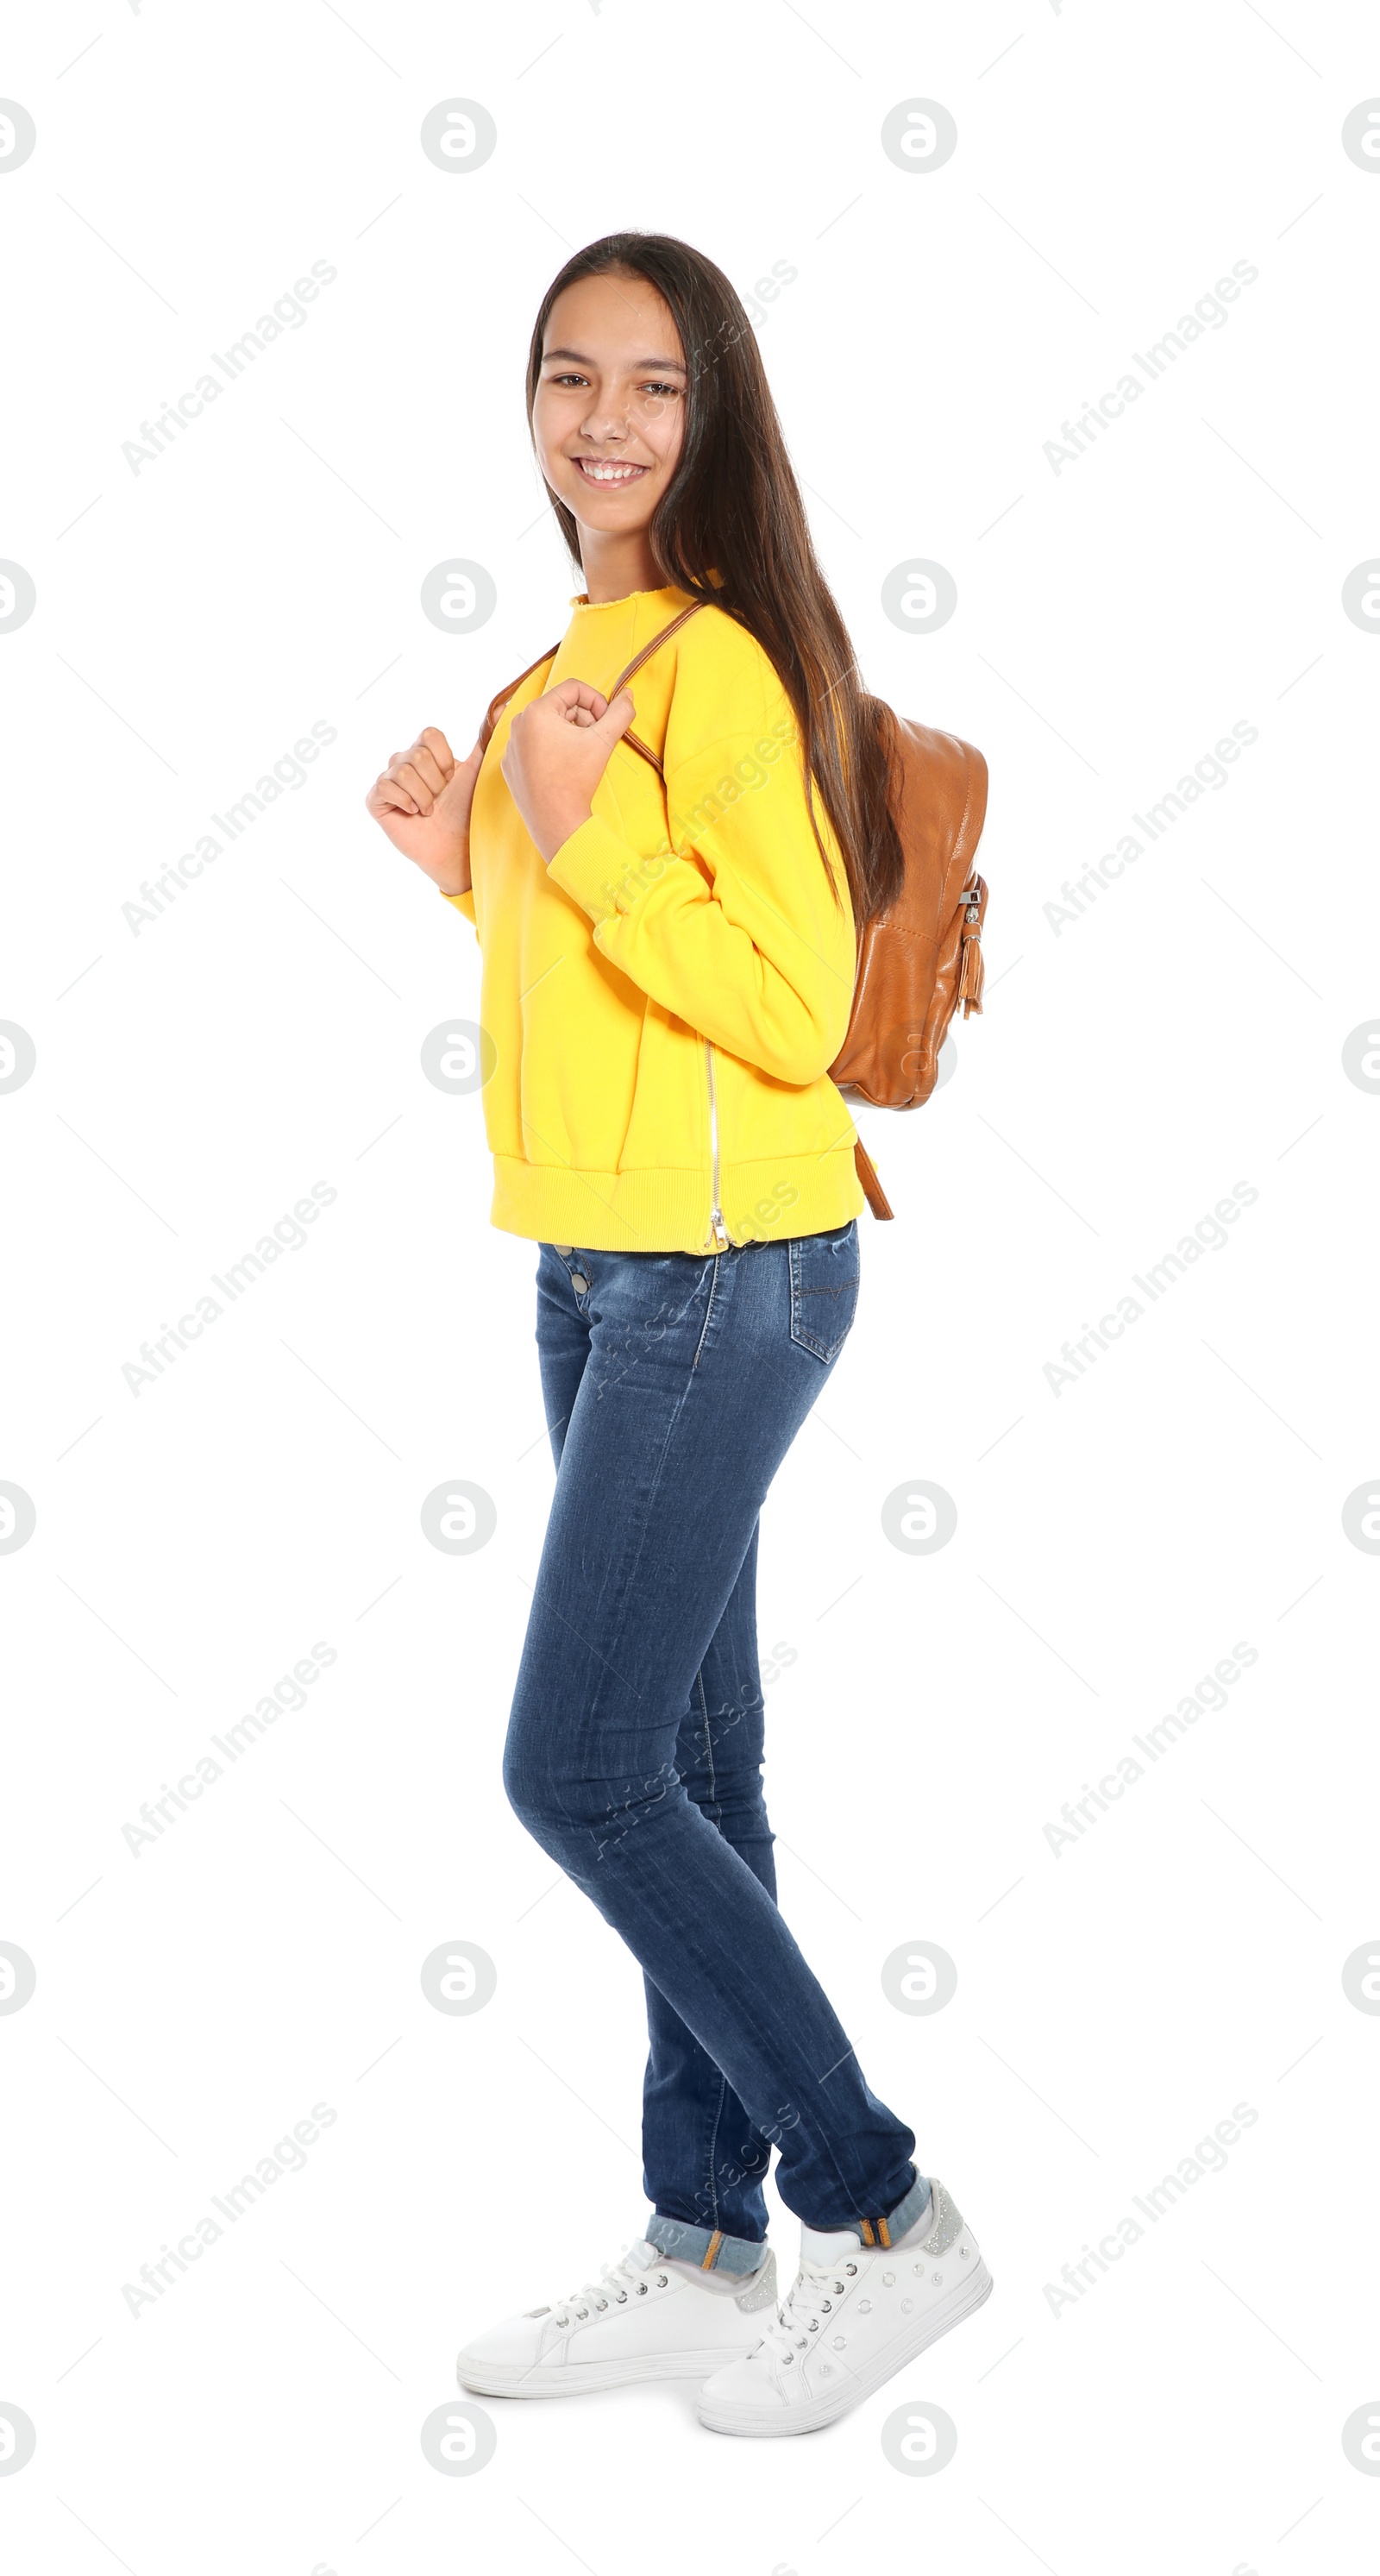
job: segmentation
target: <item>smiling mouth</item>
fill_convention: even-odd
[[[639,480],[652,469],[646,466],[619,461],[590,458],[581,455],[571,459],[584,480],[597,488],[608,489],[623,488]]]

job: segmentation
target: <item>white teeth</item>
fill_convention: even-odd
[[[604,482],[625,481],[631,480],[642,469],[631,466],[606,466],[584,459],[580,461],[582,471],[591,479]]]

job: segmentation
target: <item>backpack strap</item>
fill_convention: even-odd
[[[635,672],[706,603],[696,600],[674,619],[633,658],[608,691],[608,702],[612,702]],[[638,753],[664,778],[663,761],[629,728],[620,739]]]
[[[553,661],[559,649],[557,645],[549,648],[511,682],[503,687],[490,702],[478,738],[480,745],[486,748],[506,704],[531,673]]]
[[[636,671],[682,626],[706,603],[696,600],[646,644],[622,672],[607,693],[610,703]],[[525,680],[535,671],[554,660],[560,646],[552,646],[496,695],[489,705],[479,736],[480,744],[486,747],[505,706]],[[663,764],[654,752],[630,730],[621,738],[664,776]]]

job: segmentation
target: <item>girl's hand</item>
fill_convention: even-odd
[[[633,720],[634,706],[631,692],[624,689],[610,705],[598,690],[578,679],[567,680],[538,698],[514,718],[501,764],[502,774],[542,859],[548,863],[562,844],[590,816],[592,799],[615,745]]]
[[[457,763],[442,732],[427,726],[408,750],[394,754],[366,797],[366,806],[397,848],[420,868],[446,894],[460,893],[470,888],[469,829],[471,803],[483,752],[478,741],[464,762]]]

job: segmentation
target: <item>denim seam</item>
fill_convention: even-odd
[[[716,1253],[713,1258],[709,1292],[704,1323],[692,1363],[692,1369],[697,1369],[712,1315],[717,1286],[720,1255]]]
[[[819,2123],[820,2142],[824,2155],[836,2178],[844,2195],[857,2207],[857,2194],[846,2180],[829,2140],[824,2134],[822,2123]],[[845,2055],[838,2063],[842,2064],[849,2058],[856,2058],[856,2047],[851,2044]],[[815,2077],[816,2086],[822,2086],[836,2069],[831,2067],[824,2077]]]
[[[715,2178],[715,2154],[719,2127],[728,2088],[727,2079],[720,2069],[719,2076],[719,2092],[709,2136],[707,2165],[712,2222],[716,2230],[720,2224],[719,2208]]]
[[[704,1724],[705,1759],[710,1791],[710,1800],[713,1810],[712,1820],[717,1830],[722,1831],[722,1815],[717,1796],[717,1781],[713,1758],[712,1726],[708,1711],[701,1666],[696,1678]]]
[[[719,2223],[719,2210],[715,2173],[715,2157],[719,2127],[727,2091],[727,2080],[720,2069],[719,2090],[708,2140],[707,2170],[712,2223],[716,2229]],[[704,1729],[705,1760],[716,1829],[722,1831],[721,1818],[718,1811],[716,1774],[714,1770],[712,1732],[701,1666],[696,1677]]]

